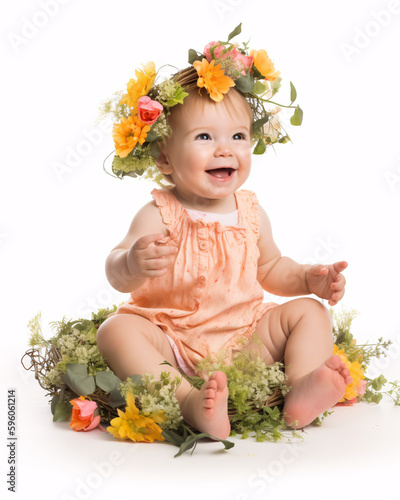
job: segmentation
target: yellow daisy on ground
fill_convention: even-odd
[[[110,423],[112,425],[106,429],[115,437],[122,439],[130,439],[135,442],[153,442],[154,440],[163,441],[162,430],[157,424],[164,422],[166,418],[162,410],[145,416],[140,414],[138,409],[135,404],[135,399],[132,393],[127,393],[127,402],[126,411],[117,410],[119,417],[112,419]]]
[[[347,400],[351,400],[357,397],[358,394],[357,389],[359,386],[361,380],[365,379],[364,371],[363,371],[362,366],[358,361],[350,362],[347,357],[346,353],[335,344],[333,350],[333,355],[339,355],[341,359],[346,365],[348,369],[353,380],[347,387],[344,395],[340,402]]]
[[[197,81],[197,84],[199,88],[205,87],[209,94],[211,99],[217,102],[221,101],[223,98],[223,94],[226,94],[229,90],[229,88],[235,86],[234,81],[229,77],[225,75],[224,70],[221,69],[221,64],[215,65],[215,60],[212,60],[210,64],[204,57],[201,62],[196,60],[193,65],[197,72],[199,77]]]
[[[151,127],[145,124],[136,116],[131,116],[128,118],[121,118],[121,122],[113,125],[113,136],[116,152],[119,157],[124,158],[133,150],[137,143],[144,144],[147,134]]]
[[[139,98],[148,94],[154,83],[156,75],[155,63],[151,61],[143,66],[143,70],[139,69],[135,70],[136,79],[130,79],[127,85],[127,94],[123,95],[120,101],[120,104],[125,104],[132,109],[132,113],[133,115],[137,114],[138,108],[138,102]]]

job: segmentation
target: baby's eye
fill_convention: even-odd
[[[246,139],[246,137],[244,133],[237,133],[233,135],[233,139],[237,140],[243,139],[241,140]]]
[[[210,139],[210,135],[207,133],[201,133],[196,136],[196,140],[198,139],[202,140],[206,140]]]

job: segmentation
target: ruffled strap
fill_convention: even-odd
[[[182,217],[182,207],[178,201],[172,193],[167,189],[156,189],[156,188],[151,191],[151,193],[156,204],[159,208],[163,222],[168,228],[171,233],[172,233],[177,223]]]
[[[259,238],[259,232],[260,220],[259,203],[256,195],[253,191],[247,190],[240,190],[236,192],[236,194],[240,205],[239,207],[242,217],[247,223],[255,237],[257,241]]]

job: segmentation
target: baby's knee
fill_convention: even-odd
[[[115,338],[118,328],[119,318],[115,316],[111,316],[104,321],[100,326],[97,331],[96,338],[98,350],[104,355],[107,351],[113,344],[113,338],[115,343]]]
[[[301,301],[299,305],[304,313],[305,314],[327,320],[331,325],[331,320],[330,313],[327,307],[318,300],[310,297],[304,297],[296,300]]]

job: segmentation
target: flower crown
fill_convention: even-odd
[[[252,136],[254,147],[253,154],[263,154],[269,145],[288,142],[290,138],[284,130],[278,115],[282,107],[295,109],[290,121],[292,125],[301,125],[303,112],[300,107],[292,105],[298,96],[291,81],[291,105],[280,105],[270,99],[279,91],[281,84],[280,72],[275,70],[274,65],[265,50],[249,50],[247,43],[239,44],[231,43],[231,39],[241,33],[241,22],[229,35],[227,41],[214,41],[207,44],[202,54],[190,48],[188,61],[191,66],[156,84],[157,73],[154,62],[150,62],[135,70],[135,77],[129,80],[126,93],[116,92],[112,98],[102,104],[100,111],[102,117],[109,115],[118,122],[113,124],[113,136],[115,149],[108,157],[115,153],[112,164],[112,170],[117,178],[142,176],[155,182],[162,187],[168,187],[163,176],[156,166],[155,160],[160,154],[158,142],[166,139],[172,132],[167,119],[172,107],[183,103],[190,89],[197,88],[199,93],[206,91],[213,101],[220,102],[232,86],[238,90],[247,100],[253,112]]]

